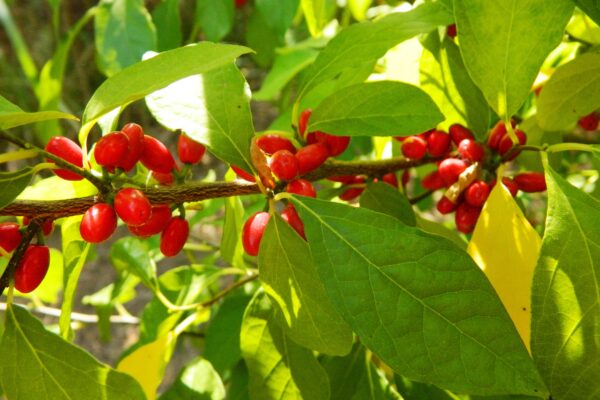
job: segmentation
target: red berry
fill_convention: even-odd
[[[455,221],[457,230],[463,233],[467,234],[472,232],[475,226],[481,212],[481,208],[474,207],[466,203],[462,203],[457,207],[455,215]]]
[[[489,195],[490,191],[490,186],[483,181],[477,180],[468,187],[465,192],[465,199],[468,204],[475,207],[479,207],[483,205],[487,199]]]
[[[334,176],[331,176],[326,179],[328,180],[345,184],[349,184],[353,183],[355,179],[355,175],[338,175]]]
[[[308,180],[302,179],[295,179],[287,184],[286,191],[290,193],[316,198],[316,191],[313,185]]]
[[[128,225],[136,226],[146,223],[150,217],[151,213],[151,204],[143,192],[134,188],[123,188],[116,194],[114,202],[114,208],[119,218]]]
[[[256,178],[255,177],[244,170],[236,166],[232,165],[231,166],[230,166],[234,172],[235,172],[238,177],[244,180],[251,182],[256,182]]]
[[[130,171],[140,159],[143,150],[144,134],[142,127],[140,125],[133,123],[128,123],[122,128],[121,132],[127,136],[129,140],[128,152],[122,160],[119,167],[125,171]]]
[[[513,148],[514,145],[510,136],[507,133],[501,140],[498,148],[498,152],[502,155],[506,154],[509,150]],[[520,145],[526,144],[527,138],[526,134],[520,130],[516,130],[514,132],[518,139]],[[516,152],[509,160],[513,160],[520,152]]]
[[[113,169],[121,164],[125,156],[127,155],[129,147],[129,140],[127,136],[120,132],[112,132],[103,137],[97,142],[94,150],[94,154],[96,161],[99,165],[109,169]]]
[[[270,162],[270,166],[271,170],[276,177],[281,180],[285,181],[289,181],[295,179],[299,172],[299,167],[298,160],[294,154],[287,150],[279,150],[272,155]]]
[[[342,200],[346,201],[350,201],[356,198],[361,195],[364,190],[364,188],[360,187],[356,188],[350,188],[341,193],[338,197]],[[355,184],[360,184],[365,182],[365,178],[360,176],[357,176],[352,183]]]
[[[447,26],[447,30],[446,32],[448,37],[449,37],[453,39],[457,36],[457,31],[456,24],[452,24]]]
[[[449,199],[445,196],[442,196],[436,205],[437,210],[442,214],[448,214],[452,212],[456,209],[457,205],[458,204],[454,203]]]
[[[174,176],[172,172],[166,173],[152,172],[152,177],[162,185],[168,186],[174,183]]]
[[[408,184],[410,177],[410,173],[408,169],[405,169],[403,172],[401,180],[402,182],[402,186],[404,187]]]
[[[167,257],[171,257],[177,255],[181,250],[185,244],[189,235],[189,225],[187,221],[180,217],[173,217],[168,222],[161,235],[160,244],[160,250],[163,255]]]
[[[183,163],[188,164],[195,164],[199,162],[202,158],[206,150],[205,146],[193,140],[184,134],[180,134],[179,136],[177,149],[179,158]]]
[[[347,148],[350,142],[351,138],[347,136],[335,136],[323,132],[317,131],[313,133],[315,133],[315,137],[317,141],[325,144],[329,150],[329,156],[335,157],[343,153]]]
[[[305,241],[306,239],[303,223],[296,211],[294,207],[290,204],[283,210],[281,215],[284,221],[288,223]]]
[[[43,221],[42,226],[42,231],[45,236],[49,235],[53,232],[54,228],[54,221],[51,219],[47,219]],[[23,219],[23,225],[26,226],[30,224],[31,218],[27,216],[26,215]]]
[[[464,139],[470,139],[475,140],[475,139],[471,131],[467,128],[459,124],[454,124],[449,127],[449,133],[454,144],[457,145]]]
[[[512,179],[505,177],[502,178],[503,186],[508,189],[512,197],[516,196],[519,189],[517,185]],[[491,181],[490,185],[491,187],[495,186],[496,182],[496,179],[495,179]]]
[[[110,237],[113,234],[117,227],[117,217],[113,207],[105,203],[98,203],[89,208],[84,214],[80,226],[80,234],[85,241],[91,243],[99,243],[104,241]]]
[[[243,228],[242,241],[244,249],[248,255],[254,256],[258,255],[259,248],[261,240],[270,217],[269,213],[265,212],[257,212],[248,218]]]
[[[45,148],[46,151],[64,160],[81,168],[83,167],[83,153],[81,147],[73,141],[65,137],[57,136],[51,138]],[[55,174],[63,179],[73,181],[82,180],[83,177],[71,171],[63,169],[54,169],[53,171]],[[53,162],[51,159],[47,161]]]
[[[5,251],[9,253],[15,250],[19,244],[22,238],[19,228],[19,224],[10,222],[6,222],[4,223],[0,223],[0,245]]]
[[[311,132],[307,134],[306,139],[306,144],[313,144],[318,142],[315,132]]]
[[[439,157],[445,155],[449,151],[450,147],[451,137],[446,132],[436,130],[430,133],[427,138],[427,145],[429,154],[433,157]]]
[[[386,183],[395,188],[398,188],[398,184],[399,184],[397,177],[395,173],[389,173],[382,176],[382,181]]]
[[[146,238],[162,232],[171,219],[171,208],[167,205],[155,205],[157,206],[152,206],[150,218],[144,224],[137,226],[128,226],[129,231],[136,236]]]
[[[296,149],[291,141],[281,136],[274,134],[268,134],[259,137],[256,139],[256,143],[259,148],[267,155],[271,155],[280,150],[287,150],[292,153],[296,153]]]
[[[410,136],[403,141],[401,149],[403,155],[408,158],[413,159],[421,159],[426,155],[427,151],[427,141],[422,138],[418,136]]]
[[[484,158],[485,154],[485,150],[483,146],[479,143],[471,139],[464,139],[459,143],[458,148],[458,152],[463,159],[473,162],[479,162]]]
[[[600,115],[595,112],[593,112],[579,119],[578,123],[581,128],[587,131],[593,131],[597,130],[600,124]]]
[[[152,136],[144,135],[143,149],[140,160],[145,167],[152,171],[163,173],[170,173],[175,167],[175,162],[172,155],[164,144],[160,141]]]
[[[460,175],[468,166],[466,162],[462,160],[454,158],[448,158],[439,163],[438,170],[440,175],[442,179],[448,186],[451,185],[457,181]]]
[[[312,111],[311,109],[307,109],[302,111],[299,117],[298,126],[298,130],[301,137],[305,136],[306,129],[308,125],[308,121],[311,115]]]
[[[15,288],[22,293],[29,293],[36,289],[42,282],[48,270],[50,262],[50,254],[48,246],[36,245],[30,245],[26,250],[20,262],[16,268],[14,274],[14,278]]]
[[[295,156],[297,157],[300,175],[304,175],[314,170],[320,166],[326,161],[329,156],[329,150],[325,144],[321,143],[315,143],[306,146],[298,150]]]
[[[547,189],[544,174],[539,172],[526,172],[517,175],[513,178],[519,190],[530,193],[537,192],[542,192]]]
[[[437,170],[435,170],[428,174],[422,178],[421,184],[424,188],[428,190],[433,191],[440,189],[446,186],[446,184],[442,178]]]
[[[236,9],[237,8],[242,8],[247,2],[247,0],[235,0]]]

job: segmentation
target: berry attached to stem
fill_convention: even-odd
[[[105,203],[98,203],[89,208],[84,214],[80,227],[80,234],[85,241],[91,243],[100,243],[108,239],[114,232],[117,226],[117,216],[112,206]]]
[[[115,195],[114,207],[117,214],[127,225],[136,226],[146,223],[150,217],[151,213],[151,204],[143,192],[134,188],[123,188]]]
[[[177,255],[182,249],[186,242],[189,235],[189,224],[184,218],[178,217],[172,217],[162,232],[160,242],[160,249],[162,254],[166,257],[171,257]]]
[[[42,282],[48,270],[50,261],[50,254],[48,246],[36,245],[30,245],[26,250],[20,262],[15,270],[14,275],[15,288],[22,293],[29,293],[36,289]]]

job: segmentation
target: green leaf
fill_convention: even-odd
[[[278,36],[283,37],[290,26],[298,9],[300,0],[256,0],[256,8],[262,15],[268,25],[276,32]]]
[[[488,132],[489,123],[492,113],[484,98],[482,93],[472,80],[465,67],[458,46],[447,36],[441,43],[438,32],[433,32],[423,42],[423,51],[420,64],[420,75],[421,87],[434,101],[447,119],[439,127],[447,130],[452,123],[459,123],[469,127],[479,139],[485,139]]]
[[[35,169],[31,167],[26,167],[20,170],[12,172],[0,172],[0,186],[3,188],[0,191],[0,209],[4,208],[16,199],[19,195],[22,192],[27,188],[35,172]]]
[[[361,83],[343,88],[324,99],[312,113],[307,131],[323,131],[334,135],[357,136],[404,136],[424,132],[436,126],[444,117],[429,96],[419,88],[405,83],[394,81],[378,81]]]
[[[0,346],[0,381],[6,395],[12,400],[42,399],[63,400],[81,399],[98,400],[142,400],[146,398],[139,384],[130,376],[118,372],[94,359],[89,353],[65,341],[58,336],[45,330],[42,323],[21,307],[11,305],[7,307],[5,331]]]
[[[226,371],[234,367],[237,362],[241,359],[240,344],[240,333],[243,316],[246,307],[250,300],[250,297],[245,295],[237,295],[233,296],[228,296],[219,307],[218,311],[208,326],[206,333],[205,349],[203,355],[222,376]]]
[[[230,197],[224,199],[225,207],[225,211],[223,227],[223,232],[221,238],[221,257],[231,265],[238,268],[244,268],[246,265],[244,261],[244,252],[241,240],[241,233],[244,223],[244,208],[240,197]]]
[[[424,399],[433,400],[458,400],[458,398],[450,393],[435,386],[418,382],[414,382],[400,376],[396,376],[395,382],[398,390],[405,400],[420,400]],[[488,399],[488,396],[484,397]]]
[[[542,394],[546,391],[515,328],[495,292],[483,273],[467,254],[453,243],[439,236],[431,235],[398,222],[395,218],[365,209],[308,198],[294,196],[293,201],[304,223],[311,252],[320,276],[333,303],[364,344],[396,372],[410,379],[435,384],[446,389],[477,394]]]
[[[426,3],[408,12],[391,14],[375,22],[365,22],[348,27],[335,36],[321,52],[307,72],[306,77],[298,91],[297,104],[310,91],[319,85],[332,80],[337,81],[348,80],[349,84],[362,82],[369,76],[376,62],[380,58],[391,48],[401,42],[419,34],[430,32],[440,25],[446,25],[452,22],[452,18],[445,8],[437,3]]]
[[[215,370],[209,361],[201,358],[196,358],[187,364],[173,385],[164,393],[160,396],[160,400],[195,400],[199,399],[206,400],[221,400],[225,399],[225,388],[218,373]]]
[[[454,9],[462,56],[472,78],[482,91],[492,109],[501,117],[514,115],[528,96],[539,70],[548,54],[561,42],[565,28],[573,11],[573,3],[569,0],[557,0],[550,2],[541,2],[537,0],[454,0]]]
[[[572,186],[549,167],[546,162],[546,180],[548,188],[548,217],[540,255],[533,279],[532,300],[532,352],[541,374],[549,386],[551,392],[557,399],[574,400],[594,399],[600,391],[600,383],[597,378],[600,374],[600,346],[598,342],[598,316],[600,312],[600,205],[599,201]]]
[[[361,194],[360,201],[360,206],[368,209],[392,216],[408,226],[416,226],[416,217],[411,205],[406,196],[386,183],[380,182],[368,184],[366,190]]]
[[[600,26],[600,3],[596,0],[574,0],[575,4],[591,18]]]
[[[313,37],[319,36],[323,28],[327,22],[327,4],[326,0],[301,0],[301,4],[304,15],[310,32]]]
[[[173,49],[181,45],[183,38],[181,24],[181,18],[179,10],[179,0],[162,0],[152,12],[152,18],[156,28],[157,40],[157,48],[159,52]]]
[[[200,26],[207,40],[217,42],[223,39],[230,31],[233,26],[235,11],[233,1],[225,0],[197,0],[196,5],[196,21]]]
[[[277,55],[273,65],[265,78],[259,91],[253,93],[252,98],[259,101],[275,100],[283,89],[297,74],[308,66],[317,58],[318,51],[310,49],[301,49]]]
[[[203,42],[163,52],[149,59],[135,64],[117,73],[102,83],[87,104],[83,114],[83,123],[86,124],[97,119],[116,108],[140,99],[151,93],[187,76],[204,73],[231,63],[237,57],[251,51],[250,49],[240,46]]]
[[[440,223],[432,221],[418,215],[417,216],[416,226],[420,229],[424,231],[434,235],[438,235],[450,240],[456,244],[459,248],[465,250],[467,246],[467,243],[462,235],[458,234],[455,229],[451,229]]]
[[[577,57],[572,61],[558,68],[545,85],[539,96],[537,117],[539,124],[543,129],[553,131],[570,129],[581,117],[592,112],[600,107],[600,53],[587,53]]]
[[[231,378],[230,376],[226,400],[250,400],[248,388],[249,374],[244,361],[240,361],[234,368],[231,373]]]
[[[4,130],[41,121],[57,119],[62,119],[79,120],[76,116],[69,114],[56,111],[26,112],[21,109],[17,106],[0,95],[0,129]]]
[[[283,46],[285,42],[282,37],[278,36],[276,32],[268,25],[267,21],[261,12],[256,11],[249,16],[246,28],[246,41],[248,46],[252,48],[255,52],[252,56],[258,65],[265,68],[271,65],[276,54],[275,53],[276,48]]]
[[[302,346],[322,353],[334,355],[344,355],[350,351],[353,339],[352,331],[333,307],[322,284],[318,278],[317,271],[308,254],[308,244],[278,215],[272,215],[264,233],[264,238],[261,243],[258,260],[261,281],[274,306],[275,317],[287,336]]]
[[[361,21],[365,19],[366,13],[373,0],[348,0],[348,6],[353,16],[357,21]]]
[[[311,351],[292,342],[274,320],[268,299],[264,292],[257,292],[247,309],[243,321],[240,341],[242,354],[248,367],[249,373],[249,386],[250,398],[254,400],[298,400],[302,399],[321,400],[329,399],[329,382],[326,374],[315,358]]]
[[[149,253],[149,249],[147,243],[138,238],[130,236],[122,238],[113,243],[110,250],[110,260],[117,270],[128,271],[141,279],[144,284],[151,289],[157,287],[156,266]]]
[[[144,5],[144,0],[101,0],[95,18],[95,43],[98,67],[103,74],[110,77],[127,67],[136,63],[142,59],[142,55],[147,51],[156,50],[156,31],[149,14]]]
[[[250,171],[251,163],[249,153],[250,142],[254,132],[245,78],[232,62],[226,66],[198,75],[192,76],[176,82],[161,90],[155,92],[146,97],[146,103],[155,118],[163,125],[172,130],[182,130],[191,138],[207,146],[214,155],[224,161]],[[148,61],[161,56],[159,54]]]

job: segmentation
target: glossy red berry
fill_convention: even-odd
[[[399,185],[398,179],[395,173],[389,173],[382,176],[382,181],[395,188],[398,188],[398,183]]]
[[[489,195],[490,191],[490,186],[483,181],[477,180],[470,185],[465,191],[465,201],[470,205],[474,207],[479,207],[483,206]]]
[[[172,172],[166,173],[152,172],[152,177],[158,182],[162,185],[168,186],[174,183],[175,180],[174,176]]]
[[[472,206],[466,203],[462,203],[457,207],[455,215],[455,221],[457,230],[465,234],[471,233],[475,227],[478,219],[481,212],[481,208]]]
[[[310,144],[298,150],[295,156],[296,156],[298,162],[300,176],[306,174],[314,170],[320,166],[326,161],[329,156],[329,150],[325,144],[319,142],[319,143]]]
[[[316,198],[316,191],[314,187],[310,181],[303,179],[297,179],[288,183],[286,190],[289,194],[290,193]]]
[[[457,204],[453,202],[445,196],[442,196],[436,205],[437,210],[442,214],[448,214],[452,212],[456,209],[457,205]]]
[[[150,218],[144,224],[137,226],[128,226],[129,231],[136,236],[146,238],[162,232],[165,228],[171,219],[171,208],[167,205],[157,205],[152,207]]]
[[[364,190],[364,188],[362,187],[357,187],[355,188],[351,188],[347,189],[339,195],[339,199],[346,201],[350,201],[360,196]],[[356,176],[353,181],[352,184],[361,184],[365,182],[365,178],[360,176]]]
[[[448,158],[439,163],[438,170],[440,175],[442,179],[448,186],[451,185],[457,181],[460,175],[468,166],[466,162],[462,160],[454,158]]]
[[[494,127],[493,127],[489,133],[487,143],[490,148],[494,150],[498,149],[500,142],[506,134],[507,132],[505,124],[503,121],[498,121]]]
[[[270,217],[269,213],[265,212],[257,212],[250,217],[249,217],[245,224],[244,224],[242,236],[242,241],[245,252],[249,255],[254,256],[258,255],[259,248],[261,240]]]
[[[5,251],[9,253],[15,250],[19,244],[22,238],[19,225],[16,223],[9,222],[0,223],[0,245]]]
[[[120,166],[124,171],[130,171],[140,159],[143,151],[144,135],[143,129],[140,125],[133,123],[128,123],[122,128],[121,132],[127,136],[129,140],[129,145],[127,153],[121,161]]]
[[[230,167],[236,174],[239,178],[250,182],[256,182],[256,178],[252,175],[244,170],[236,166],[232,165]]]
[[[519,189],[518,188],[517,184],[511,179],[507,177],[503,177],[502,180],[503,186],[507,188],[513,198],[517,195]],[[495,179],[491,181],[490,186],[491,187],[495,186],[496,182],[496,179]]]
[[[471,131],[467,128],[459,124],[454,124],[449,127],[449,133],[454,144],[457,145],[464,139],[470,139],[475,140],[475,139]]]
[[[305,137],[306,130],[312,111],[311,109],[306,109],[301,112],[299,116],[298,126],[298,130],[301,137]]]
[[[304,229],[304,225],[293,205],[290,204],[283,210],[281,215],[283,220],[289,224],[305,241],[306,237]]]
[[[328,180],[345,184],[349,184],[353,183],[355,179],[355,175],[337,175],[333,176],[327,177],[327,181]]]
[[[117,216],[112,206],[105,203],[98,203],[89,208],[84,214],[80,226],[80,234],[85,241],[91,243],[99,243],[105,241],[113,234],[117,227]]]
[[[159,140],[151,136],[145,135],[143,140],[143,148],[140,160],[145,167],[152,171],[163,173],[169,173],[174,169],[176,165],[173,157],[166,146]]]
[[[403,155],[408,158],[417,160],[422,158],[426,155],[427,151],[427,141],[422,138],[418,136],[410,136],[405,139],[402,143],[401,151]]]
[[[498,152],[502,155],[506,154],[509,150],[513,148],[514,145],[510,135],[506,134],[501,140],[498,148]],[[515,135],[517,136],[519,145],[523,145],[526,144],[527,138],[526,134],[520,130],[515,130]],[[518,152],[511,156],[509,160],[512,160],[520,153]]]
[[[579,119],[578,123],[581,128],[587,131],[591,131],[591,132],[595,131],[599,128],[600,124],[600,116],[597,112],[593,112]]]
[[[294,154],[287,150],[279,150],[272,155],[270,162],[270,167],[273,174],[279,179],[283,181],[288,181],[292,180],[298,176],[299,172],[299,165],[298,160]]]
[[[173,217],[168,222],[161,235],[160,244],[160,250],[163,255],[167,257],[171,257],[177,255],[183,248],[189,236],[189,225],[187,221],[180,217]]]
[[[462,158],[471,162],[478,162],[484,159],[485,154],[485,150],[483,146],[479,143],[471,139],[464,139],[459,143],[458,148],[458,153]]]
[[[326,145],[329,151],[329,157],[335,157],[343,153],[347,148],[350,142],[351,138],[347,136],[336,136],[325,133],[324,132],[316,131],[315,136],[316,141],[320,142]]]
[[[96,144],[94,150],[94,154],[96,161],[99,165],[109,169],[113,169],[121,164],[129,149],[129,140],[127,136],[121,132],[112,132],[102,137]]]
[[[428,135],[427,140],[427,145],[429,154],[433,157],[440,157],[448,153],[450,149],[451,141],[451,137],[446,133],[442,131],[435,130]]]
[[[513,178],[519,190],[530,193],[537,192],[544,192],[547,188],[544,174],[539,172],[526,172],[517,175]]]
[[[14,278],[15,288],[22,293],[29,293],[36,289],[42,282],[48,270],[50,262],[50,254],[48,246],[36,245],[30,245],[26,250],[20,262],[16,268],[14,274]]]
[[[151,204],[143,192],[134,188],[123,188],[116,194],[114,202],[114,208],[119,218],[128,225],[135,226],[141,225],[147,222],[151,214]]]
[[[437,170],[431,172],[422,178],[421,184],[424,188],[428,190],[433,191],[440,189],[446,186],[446,184],[442,178]]]
[[[296,153],[296,148],[290,140],[279,135],[273,134],[266,134],[268,135],[263,135],[257,138],[256,141],[257,146],[267,155],[271,155],[280,150],[286,150],[292,153]]]
[[[446,31],[447,36],[453,39],[457,36],[457,31],[456,24],[450,24],[452,25],[448,25]]]
[[[51,219],[47,219],[43,221],[42,226],[42,231],[45,236],[49,235],[53,232],[54,228],[54,221]],[[27,216],[26,215],[23,219],[23,225],[26,226],[30,224],[31,218]]]
[[[73,141],[65,137],[55,136],[48,142],[45,148],[46,151],[72,164],[81,168],[83,167],[83,153],[81,147]],[[83,177],[71,171],[63,169],[54,169],[53,171],[55,174],[63,179],[73,181],[82,180]],[[51,159],[47,161],[53,162]]]
[[[193,140],[184,134],[180,134],[178,139],[178,143],[177,148],[180,161],[186,164],[195,164],[199,162],[202,158],[205,153],[206,149],[204,145]]]

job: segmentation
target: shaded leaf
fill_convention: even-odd
[[[162,0],[154,9],[152,13],[152,18],[156,28],[157,44],[157,49],[159,52],[173,49],[181,45],[183,38],[181,23],[181,18],[179,10],[179,0]]]
[[[600,5],[597,0],[574,0],[575,4],[582,10],[600,26]]]
[[[396,218],[403,223],[410,226],[416,226],[416,217],[411,205],[405,195],[404,195],[386,183],[379,182],[377,183],[369,183],[365,191],[361,194],[360,201],[361,207],[389,215]]]
[[[21,109],[17,106],[0,95],[0,129],[8,129],[19,126],[30,124],[36,122],[57,119],[62,119],[79,120],[76,116],[62,112],[54,111],[26,112]]]
[[[225,388],[218,373],[215,370],[209,361],[201,358],[196,358],[187,364],[175,382],[164,394],[160,396],[160,400],[221,400],[225,399]]]
[[[131,236],[122,238],[113,243],[110,250],[110,260],[117,270],[128,271],[141,279],[144,284],[151,289],[157,287],[156,274],[156,264],[150,256],[147,243],[136,237]]]
[[[276,32],[278,36],[283,37],[290,26],[298,9],[300,0],[256,0],[256,8],[261,13],[264,18],[266,23]]]
[[[0,172],[0,184],[2,188],[0,191],[0,209],[4,208],[15,200],[28,186],[36,170],[31,167],[26,167],[20,170],[12,172]]]
[[[196,0],[196,21],[200,26],[207,40],[217,42],[224,38],[230,31],[233,26],[235,10],[233,1],[227,0]]]

